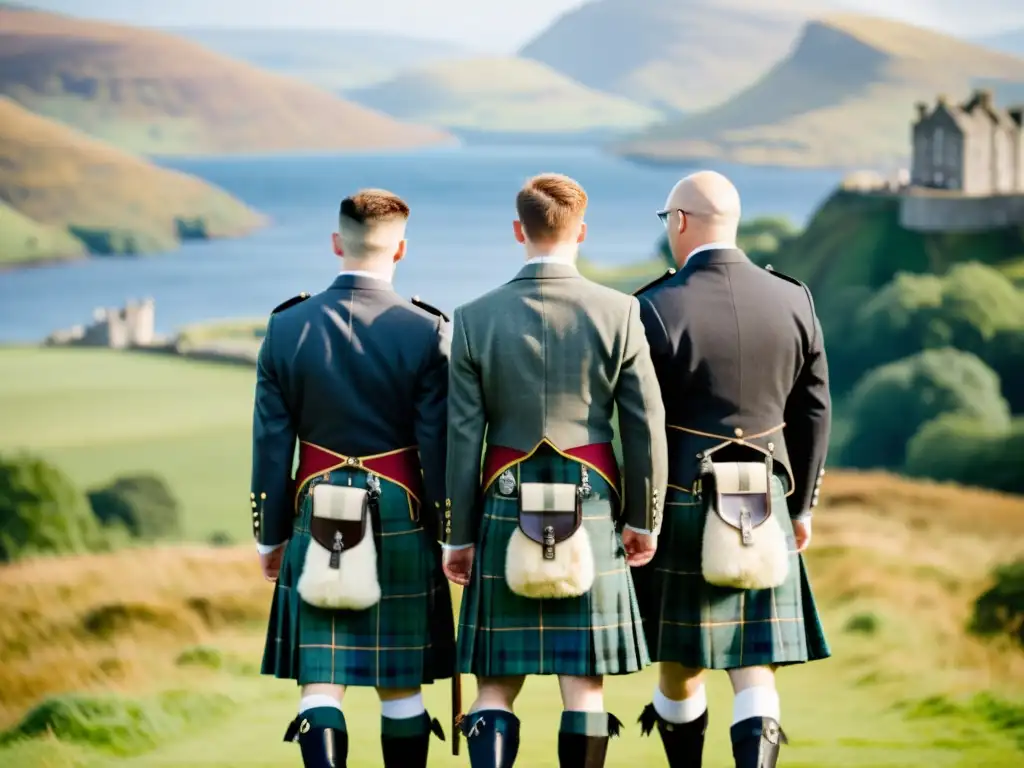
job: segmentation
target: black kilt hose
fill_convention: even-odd
[[[407,488],[380,475],[379,519],[374,520],[373,535],[377,549],[378,573],[382,596],[377,604],[365,610],[325,610],[306,604],[296,590],[310,540],[311,498],[308,485],[299,486],[298,513],[275,588],[261,673],[296,681],[301,685],[319,683],[386,688],[413,688],[452,676],[454,663],[454,632],[449,585],[441,569],[440,548],[429,531],[418,521],[419,502]],[[317,472],[318,482],[366,487],[366,469],[343,467]]]
[[[830,654],[802,556],[795,551],[795,540],[785,498],[787,480],[777,475],[773,477],[773,511],[782,525],[791,551],[789,575],[779,588],[760,590],[738,590],[709,585],[702,576],[702,541],[706,515],[700,505],[688,492],[669,486],[657,552],[651,563],[633,571],[650,652],[655,662],[675,662],[690,668],[727,669],[752,666],[793,664],[827,658]]]
[[[507,545],[518,524],[518,490],[520,482],[580,483],[582,464],[545,446],[510,468],[517,480],[514,496],[501,496],[497,482],[490,482],[485,489],[483,511],[471,579],[463,594],[458,635],[458,664],[459,672],[487,677],[537,675],[591,676],[625,674],[639,671],[650,664],[635,593],[622,542],[613,520],[620,504],[611,484],[598,471],[589,470],[590,498],[584,504],[583,521],[593,549],[596,578],[590,591],[576,598],[532,599],[515,594],[506,585],[505,566]]]

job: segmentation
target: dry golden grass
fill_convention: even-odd
[[[1007,644],[974,639],[965,629],[975,597],[986,588],[993,566],[1024,555],[1024,498],[973,490],[912,482],[885,475],[838,473],[827,476],[809,558],[816,592],[828,618],[830,636],[839,641],[841,621],[870,614],[879,625],[870,641],[852,646],[864,658],[846,659],[892,703],[907,695],[906,679],[915,680],[913,688],[952,696],[986,691],[1011,693],[1024,687],[1024,654]],[[0,624],[0,728],[10,725],[32,704],[48,694],[99,689],[137,692],[183,674],[173,666],[177,653],[186,646],[216,641],[217,645],[244,648],[246,658],[257,659],[272,588],[261,579],[251,546],[223,549],[184,546],[125,551],[113,554],[33,560],[0,568],[0,592],[5,596]]]
[[[423,146],[448,139],[438,130],[404,124],[346,101],[306,83],[264,71],[166,33],[39,12],[0,8],[0,91],[40,113],[132,150],[147,153],[228,153],[306,149],[349,149]]]
[[[0,200],[38,223],[66,228],[70,227],[97,233],[118,232],[135,239],[138,252],[151,249],[146,246],[169,247],[178,241],[177,220],[202,221],[207,237],[238,235],[261,223],[261,217],[225,192],[187,174],[164,169],[27,110],[0,95]]]
[[[30,704],[50,694],[96,689],[137,690],[169,670],[178,649],[263,621],[270,606],[271,586],[262,580],[252,548],[222,549],[195,547],[170,547],[99,555],[37,559],[0,568],[0,586],[5,598],[0,623],[0,727],[11,724]]]

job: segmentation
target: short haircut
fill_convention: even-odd
[[[410,212],[409,206],[397,195],[382,189],[364,189],[344,199],[341,203],[339,213],[339,232],[346,254],[355,258],[373,257],[393,253],[405,235],[405,228]]]
[[[533,242],[548,242],[560,240],[575,233],[584,216],[588,200],[586,192],[576,181],[567,176],[550,173],[536,176],[528,180],[518,194],[516,200],[517,214],[527,237]]]

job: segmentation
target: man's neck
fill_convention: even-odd
[[[526,246],[527,263],[546,262],[557,262],[569,264],[574,264],[578,253],[578,242],[556,244],[549,246],[539,246],[530,244]]]
[[[695,247],[688,253],[679,266],[685,266],[686,262],[696,254],[704,251],[713,250],[734,249],[737,247],[735,241],[724,240],[709,241],[701,244]]]
[[[394,271],[394,264],[391,262],[384,264],[379,262],[359,260],[343,258],[340,274],[353,274],[374,277],[385,281],[392,282]]]

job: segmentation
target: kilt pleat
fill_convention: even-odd
[[[310,541],[309,525],[312,512],[310,496],[304,493],[274,591],[262,667],[263,674],[295,680],[300,684],[325,683],[386,688],[413,688],[453,676],[455,651],[451,599],[448,584],[441,569],[440,548],[426,529],[413,519],[416,502],[405,490],[381,478],[380,519],[375,520],[373,533],[378,555],[378,574],[382,595],[378,604],[362,611],[320,609],[303,602],[296,588]],[[343,468],[330,473],[331,484],[365,486],[366,474],[363,470]]]
[[[779,588],[760,590],[737,590],[707,584],[701,572],[704,511],[688,493],[669,487],[657,554],[650,564],[633,572],[651,656],[655,662],[675,662],[691,668],[724,669],[750,666],[795,664],[830,657],[830,653],[803,558],[795,549],[795,539],[787,508],[783,481],[777,477],[773,479],[773,512],[782,524],[791,551],[789,576]]]
[[[583,521],[593,549],[596,578],[591,591],[579,597],[541,600],[522,597],[509,590],[505,578],[506,547],[518,524],[518,482],[580,482],[580,464],[551,452],[539,452],[517,466],[516,495],[503,498],[493,486],[486,493],[471,582],[463,592],[458,637],[458,667],[461,672],[489,677],[551,674],[581,676],[625,674],[638,671],[651,663],[643,636],[637,601],[620,536],[613,521],[615,497],[607,483],[594,472],[590,472],[591,498],[584,503]]]

